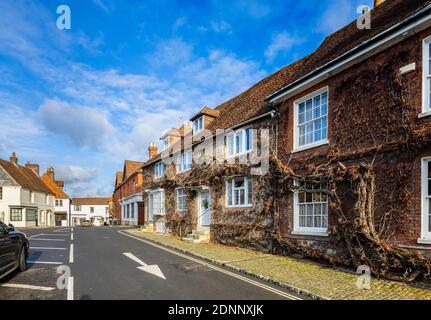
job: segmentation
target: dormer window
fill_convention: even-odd
[[[155,165],[155,178],[157,179],[163,177],[165,173],[165,167],[163,163],[161,162],[160,162]]]
[[[202,131],[203,131],[204,127],[204,120],[203,116],[193,121],[193,133],[196,134]]]
[[[167,138],[163,140],[163,149],[166,150],[169,146],[169,139]]]

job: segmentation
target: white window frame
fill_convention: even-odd
[[[193,134],[196,134],[202,132],[204,129],[204,116],[201,116],[193,121]]]
[[[421,178],[421,239],[418,240],[418,242],[423,242],[431,244],[431,230],[428,229],[430,216],[429,215],[430,210],[429,205],[429,199],[431,199],[430,193],[428,189],[428,164],[431,163],[431,157],[427,157],[422,159]]]
[[[170,145],[168,136],[167,139],[166,137],[163,141],[163,150],[164,150],[168,149]]]
[[[179,155],[177,157],[177,172],[179,173],[183,173],[191,170],[192,169],[193,161],[193,152],[190,150],[183,152]],[[191,162],[186,162],[189,161]]]
[[[157,190],[153,190],[149,192],[149,219],[150,217],[152,218],[148,220],[153,220],[154,218],[154,216],[164,216],[166,212],[165,203],[165,193],[164,189],[159,189]],[[153,204],[154,199],[154,195],[158,193],[160,193],[160,210],[158,213],[154,213],[154,202]]]
[[[328,134],[329,136],[329,110],[330,100],[329,91],[329,87],[326,86],[307,95],[295,101],[294,102],[294,146],[292,152],[297,152],[324,145],[329,143]],[[319,141],[300,146],[299,141],[300,136],[299,135],[299,105],[304,102],[313,98],[319,95],[321,95],[326,92],[327,94],[327,135],[326,139],[323,139]]]
[[[252,189],[253,187],[253,179],[250,177],[237,177],[235,178],[226,180],[225,183],[225,204],[227,208],[252,208],[253,206],[253,195],[250,204],[249,193],[249,182],[251,179]],[[235,204],[235,190],[241,190],[239,189],[244,189],[244,201],[245,201],[244,205],[239,204]],[[244,179],[244,187],[240,188],[235,188],[235,181],[239,179]],[[231,191],[232,203],[231,205],[229,204],[228,187],[229,183],[231,186]]]
[[[228,134],[226,137],[226,150],[227,158],[231,158],[247,154],[252,152],[253,148],[254,136],[252,127],[247,127],[240,129]],[[237,151],[238,147],[237,142],[237,137],[242,134],[241,145],[242,146],[241,150]],[[250,143],[250,149],[247,149],[247,132],[249,129],[251,142]],[[230,142],[234,144],[230,146]],[[230,152],[233,151],[233,153]]]
[[[430,57],[431,35],[423,40],[422,51],[422,109],[422,113],[418,116],[421,117],[431,115],[431,84],[430,61],[431,57]]]
[[[155,178],[158,179],[162,178],[165,174],[165,166],[163,162],[159,162],[155,164],[154,169]]]
[[[302,235],[323,236],[328,236],[329,222],[329,205],[328,198],[326,202],[327,214],[327,222],[328,226],[325,228],[316,228],[304,227],[300,227],[299,222],[299,192],[297,191],[293,193],[293,208],[294,224],[294,228],[292,234]],[[312,202],[310,203],[306,203],[309,204],[322,204],[322,202]]]
[[[183,188],[176,188],[176,210],[179,212],[183,212],[187,211],[187,194]],[[180,198],[184,198],[184,202],[185,208],[180,208],[179,203],[180,205]],[[182,194],[179,193],[182,192]]]
[[[82,206],[80,205],[74,205],[74,211],[78,212],[82,212]]]

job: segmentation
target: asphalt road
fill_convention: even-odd
[[[272,300],[306,298],[272,285],[173,251],[122,234],[120,228],[112,227],[88,228],[76,227],[68,228],[26,230],[31,245],[29,270],[20,274],[13,274],[0,282],[0,299],[22,299],[127,300],[240,300]],[[69,266],[71,279],[65,280],[63,273]],[[68,289],[61,285],[68,282]],[[34,288],[28,288],[24,286],[34,286]],[[58,288],[59,276],[61,281]]]

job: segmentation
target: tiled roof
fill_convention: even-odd
[[[45,193],[54,194],[36,173],[32,169],[11,163],[11,162],[0,159],[0,165],[18,184],[24,188],[34,191]]]
[[[41,178],[42,180],[54,194],[56,199],[69,199],[69,197],[51,178],[48,174],[44,174]]]
[[[270,110],[266,103],[266,98],[279,90],[300,79],[308,74],[375,36],[380,33],[410,16],[430,4],[431,0],[388,0],[372,10],[372,29],[359,30],[355,21],[329,36],[324,41],[316,51],[305,57],[289,65],[270,75],[242,93],[215,108],[219,113],[218,117],[214,119],[208,127],[214,134],[217,129],[227,129],[254,118]],[[156,157],[148,161],[146,166],[161,160],[161,152]],[[170,148],[176,147],[179,142]]]
[[[75,205],[108,205],[111,200],[111,198],[73,198],[72,200],[72,204]]]
[[[371,29],[358,29],[356,20],[334,33],[327,37],[317,50],[308,56],[302,65],[296,69],[293,77],[287,77],[284,81],[283,88],[294,82],[299,80],[312,72],[369,40],[431,4],[431,0],[387,0],[375,8],[371,12]]]
[[[119,171],[117,172],[116,173],[116,177],[115,186],[116,188],[122,183],[123,179],[123,172]]]
[[[190,119],[190,121],[194,121],[195,120],[201,116],[206,115],[215,118],[219,116],[220,112],[219,110],[213,109],[206,106],[205,106],[195,115]]]
[[[126,181],[132,174],[140,170],[140,169],[144,164],[144,162],[140,162],[136,161],[125,160],[124,167],[123,177],[122,181]]]

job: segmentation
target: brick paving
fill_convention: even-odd
[[[286,257],[266,254],[246,249],[226,246],[218,244],[196,244],[185,242],[173,236],[142,232],[138,230],[128,230],[127,232],[135,236],[149,240],[193,254],[236,269],[240,269],[244,272],[252,274],[287,287],[294,288],[301,292],[305,292],[316,298],[339,300],[431,300],[431,290],[412,286],[399,282],[375,279],[371,279],[371,290],[362,290],[357,287],[358,276],[352,273],[338,270],[312,262]]]

